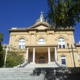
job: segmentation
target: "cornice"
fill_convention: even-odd
[[[40,29],[29,28],[31,29],[27,28],[21,28],[23,29],[19,28],[21,29],[18,28],[16,29],[9,29],[9,32],[25,32],[34,31],[38,32],[39,31],[52,31],[56,32],[59,31],[57,32],[62,31],[74,31],[75,29],[74,28],[70,29],[64,28],[66,29],[56,29],[58,30],[54,29],[49,28],[51,29],[42,29],[38,30]]]
[[[78,43],[75,44],[76,47],[80,47],[80,44]]]
[[[13,52],[11,51],[22,53],[22,52],[25,53],[26,51],[26,49],[19,49],[13,50],[14,49],[7,51],[9,52]]]
[[[25,46],[26,48],[29,47],[57,47],[57,45],[55,44],[53,45],[29,45]]]
[[[58,49],[57,52],[60,53],[72,53],[72,49],[71,51],[70,49],[64,48],[66,49]],[[74,49],[73,51],[76,52],[77,52],[77,49]]]

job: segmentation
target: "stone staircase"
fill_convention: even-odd
[[[32,68],[0,68],[0,80],[44,80],[44,75],[43,74],[37,75],[33,74],[34,69]]]
[[[47,64],[48,63],[42,64],[28,64],[24,67],[26,68],[28,67],[31,68],[29,67],[40,68],[51,68],[52,66],[52,68],[56,67],[60,67],[54,62],[49,63]]]
[[[42,71],[43,67],[44,69],[47,68],[54,68],[59,66],[54,62],[53,63],[43,64],[30,64],[24,63],[20,65],[16,66],[13,68],[0,68],[0,80],[44,80],[44,74],[42,73],[43,69]],[[38,76],[36,70],[40,70],[37,72],[39,72]],[[38,69],[39,67],[40,69]]]
[[[35,68],[41,67],[39,68],[49,68],[54,67],[52,68],[57,67],[59,67],[55,64],[37,64],[36,63]]]

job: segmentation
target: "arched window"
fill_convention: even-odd
[[[66,65],[66,57],[65,56],[61,56],[61,63],[64,65]]]
[[[45,44],[45,42],[44,38],[40,38],[38,41],[38,44]]]
[[[65,42],[64,38],[59,38],[58,41],[58,48],[65,48]]]
[[[39,59],[46,59],[42,56],[40,56]]]
[[[18,43],[18,48],[21,49],[25,49],[25,39],[21,38]]]
[[[39,58],[39,62],[40,64],[45,63],[45,57],[44,56],[40,56]]]

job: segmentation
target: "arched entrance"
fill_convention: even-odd
[[[41,64],[45,63],[45,57],[44,56],[40,56],[38,60],[39,64]]]

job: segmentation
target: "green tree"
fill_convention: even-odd
[[[9,51],[11,52],[8,52],[6,64],[6,67],[13,67],[23,63],[24,61],[23,55],[21,55],[17,52],[13,51]]]
[[[47,13],[47,17],[51,25],[52,26],[58,28],[62,27],[65,28],[68,26],[69,27],[74,27],[72,26],[76,25],[77,22],[80,22],[80,0],[47,0],[48,2],[49,11]]]
[[[3,39],[3,35],[4,34],[0,33],[0,67],[3,67],[4,63],[4,55],[5,51],[3,50],[2,43]]]

